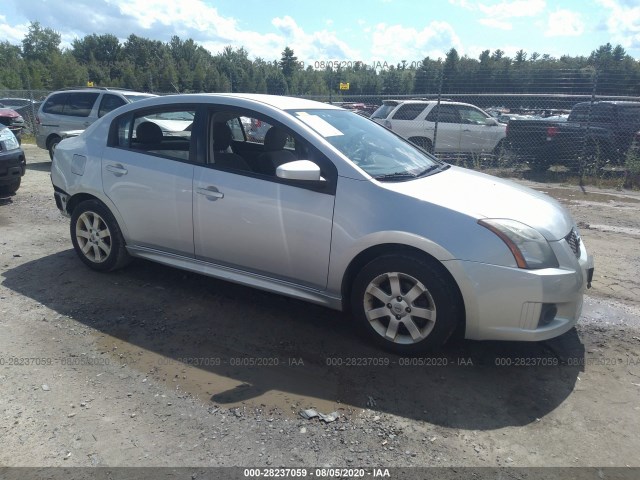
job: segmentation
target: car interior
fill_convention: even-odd
[[[211,129],[211,141],[210,162],[226,169],[233,169],[266,175],[275,176],[277,167],[283,164],[300,159],[308,159],[308,150],[304,145],[293,133],[282,127],[256,119],[240,117],[234,112],[219,112],[212,116]],[[250,131],[248,126],[256,124],[266,125],[268,129],[263,138]]]

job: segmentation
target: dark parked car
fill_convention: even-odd
[[[513,120],[509,122],[507,132],[507,142],[513,152],[528,162],[532,169],[540,171],[547,170],[550,165],[557,164],[579,169],[580,165],[597,162],[601,164],[608,162],[621,165],[640,127],[640,102],[616,101],[599,101],[592,104],[585,102],[579,103],[574,106],[568,118],[551,118],[527,120]]]
[[[25,174],[26,166],[26,162],[25,155],[13,133],[6,127],[0,126],[0,195],[12,195],[17,191],[21,183],[21,177]]]

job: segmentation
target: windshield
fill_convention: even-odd
[[[385,128],[370,120],[348,111],[340,110],[307,110],[290,112],[322,136],[332,145],[359,167],[375,178],[399,179],[403,177],[414,178],[436,169],[443,164],[430,155],[397,136]]]

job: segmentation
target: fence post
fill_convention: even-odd
[[[580,185],[582,185],[582,179],[587,166],[587,161],[588,149],[590,148],[589,141],[594,105],[596,100],[596,96],[598,80],[598,69],[596,67],[592,76],[592,88],[588,111],[587,121],[587,125],[583,135],[582,142],[581,155],[579,161]]]
[[[437,136],[439,122],[440,108],[443,84],[444,68],[440,72],[439,79],[439,83],[437,101],[436,109],[437,107],[436,116],[434,129],[433,142],[433,153],[435,156]]]

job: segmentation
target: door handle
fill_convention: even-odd
[[[123,165],[117,164],[115,165],[107,165],[106,168],[109,171],[113,173],[117,176],[119,176],[126,175],[129,171],[122,166]]]
[[[217,189],[217,188],[213,186],[209,186],[205,188],[199,188],[197,189],[197,193],[203,195],[208,199],[213,201],[224,198],[224,194]]]

